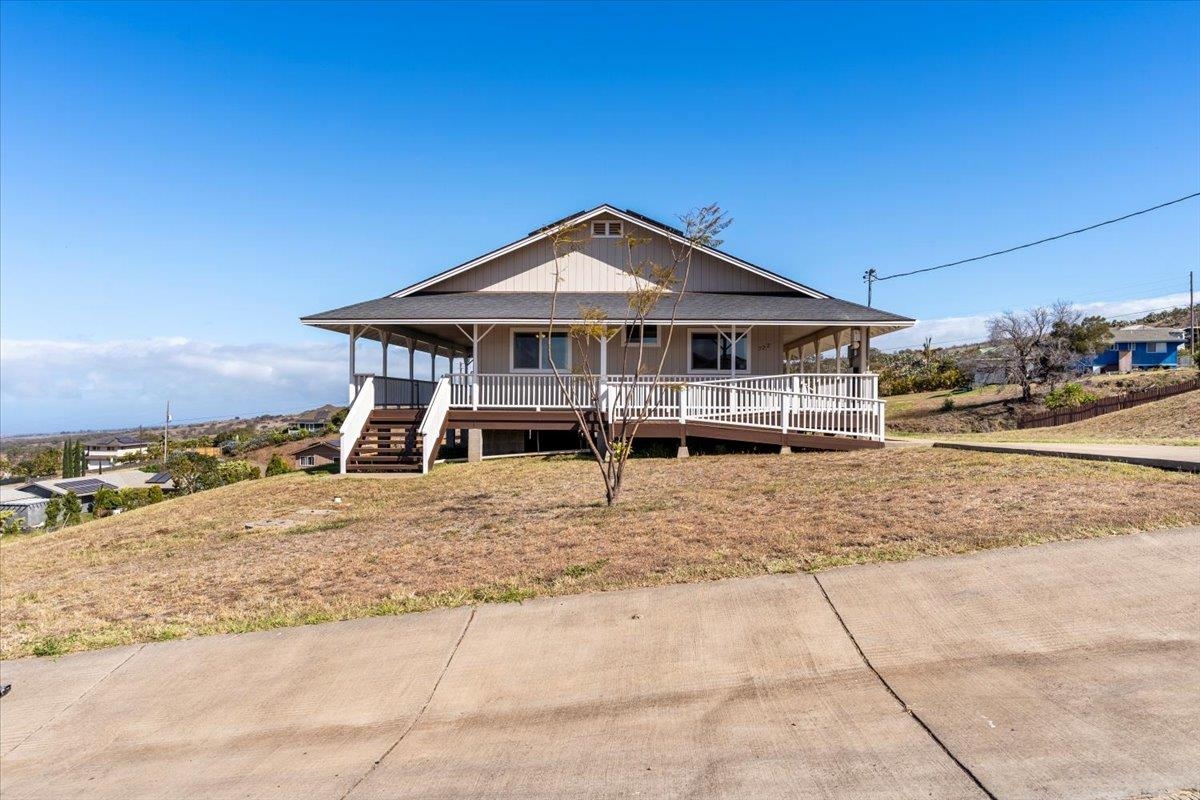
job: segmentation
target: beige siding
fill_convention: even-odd
[[[784,373],[781,328],[761,325],[750,330],[750,373],[758,376]],[[479,372],[484,373],[510,373],[512,330],[532,329],[524,326],[497,326],[484,339],[480,346]],[[663,374],[688,374],[689,328],[679,327],[671,338]],[[608,368],[610,374],[621,373],[623,337],[619,334],[609,345]],[[646,347],[643,362],[653,370],[662,351],[658,348]],[[592,372],[599,373],[599,347],[593,341],[589,355]],[[626,369],[631,371],[636,361],[636,350],[630,347]],[[580,367],[579,349],[573,345],[572,356],[573,367]],[[666,329],[662,328],[662,335],[665,341]],[[713,330],[708,327],[694,330]]]
[[[431,286],[424,291],[552,291],[555,283],[553,249],[548,241],[542,240]],[[618,238],[592,238],[589,227],[580,233],[585,239],[581,248],[560,258],[563,281],[558,288],[562,291],[587,292],[619,292],[633,288],[633,278],[628,269],[629,256],[623,240]],[[785,290],[780,284],[704,254],[696,253],[687,285],[688,291],[709,291],[766,292]],[[670,240],[659,234],[638,229],[637,234],[649,233],[651,241],[634,249],[634,257],[639,261],[647,259],[664,266],[673,263]]]

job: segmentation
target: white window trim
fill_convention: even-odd
[[[656,334],[654,342],[642,342],[642,346],[646,348],[659,348],[661,345],[662,333],[665,326],[659,323],[641,323],[644,325],[653,325],[656,329]],[[627,347],[637,347],[639,342],[629,340],[627,336],[628,328],[632,327],[638,323],[628,323],[622,325],[622,337],[623,345]]]
[[[621,238],[624,234],[624,222],[621,220],[592,220],[589,224],[589,228],[592,238]],[[599,235],[594,231],[597,224],[604,224],[605,233]],[[619,233],[611,233],[611,227],[615,223],[619,228]]]
[[[710,370],[698,369],[693,369],[691,360],[692,346],[692,341],[694,334],[699,333],[709,334],[714,333],[729,339],[730,331],[717,328],[693,328],[688,330],[687,347],[685,354],[688,374],[711,375],[729,375],[731,370],[718,368]],[[738,332],[739,340],[745,339],[747,353],[745,370],[734,370],[735,374],[742,375],[753,375],[752,352],[753,354],[752,329],[744,333]],[[736,358],[736,349],[733,354]]]
[[[315,460],[315,456],[310,455],[298,457],[298,465],[301,467],[311,467],[316,466]]]
[[[510,374],[553,374],[553,369],[549,367],[543,368],[516,368],[515,363],[515,336],[519,333],[534,333],[547,335],[551,332],[547,328],[527,327],[510,328],[509,365]],[[559,372],[571,372],[572,355],[571,338],[569,333],[565,328],[561,330],[556,329],[553,333],[565,335],[567,339],[567,365],[557,364]]]
[[[1147,342],[1146,351],[1149,354],[1164,354],[1169,352],[1168,347],[1168,343],[1164,342]]]

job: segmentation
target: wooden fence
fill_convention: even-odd
[[[1130,392],[1122,395],[1104,398],[1088,404],[1073,408],[1054,410],[1022,417],[1018,419],[1017,425],[1019,429],[1056,426],[1088,419],[1097,416],[1133,407],[1189,391],[1200,389],[1200,377],[1169,386]]]

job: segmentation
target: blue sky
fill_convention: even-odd
[[[7,433],[154,422],[169,395],[181,419],[299,409],[343,397],[343,337],[299,326],[298,316],[377,296],[494,247],[569,212],[607,201],[668,220],[689,207],[717,200],[735,216],[725,248],[836,295],[863,301],[862,270],[871,265],[886,273],[965,257],[1073,228],[1195,191],[1200,187],[1200,4],[499,4],[6,4],[0,8],[0,425]],[[1200,265],[1200,202],[1192,201],[1136,220],[981,264],[879,285],[876,305],[923,319],[937,342],[971,334],[988,313],[1066,298],[1131,312],[1186,289],[1186,271]]]

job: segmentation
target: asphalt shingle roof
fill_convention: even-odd
[[[450,322],[477,320],[545,321],[549,315],[551,294],[538,292],[461,292],[417,294],[399,298],[389,296],[307,316],[302,321],[318,324],[322,322],[434,320]],[[813,298],[787,294],[747,294],[686,292],[680,302],[676,316],[678,321],[792,321],[807,323],[909,323],[909,318],[835,298]],[[598,293],[559,293],[557,303],[557,317],[564,321],[579,318],[581,308],[600,308],[611,320],[628,317],[628,295],[622,292]],[[665,321],[671,319],[673,298],[668,296],[646,318],[650,320]]]

